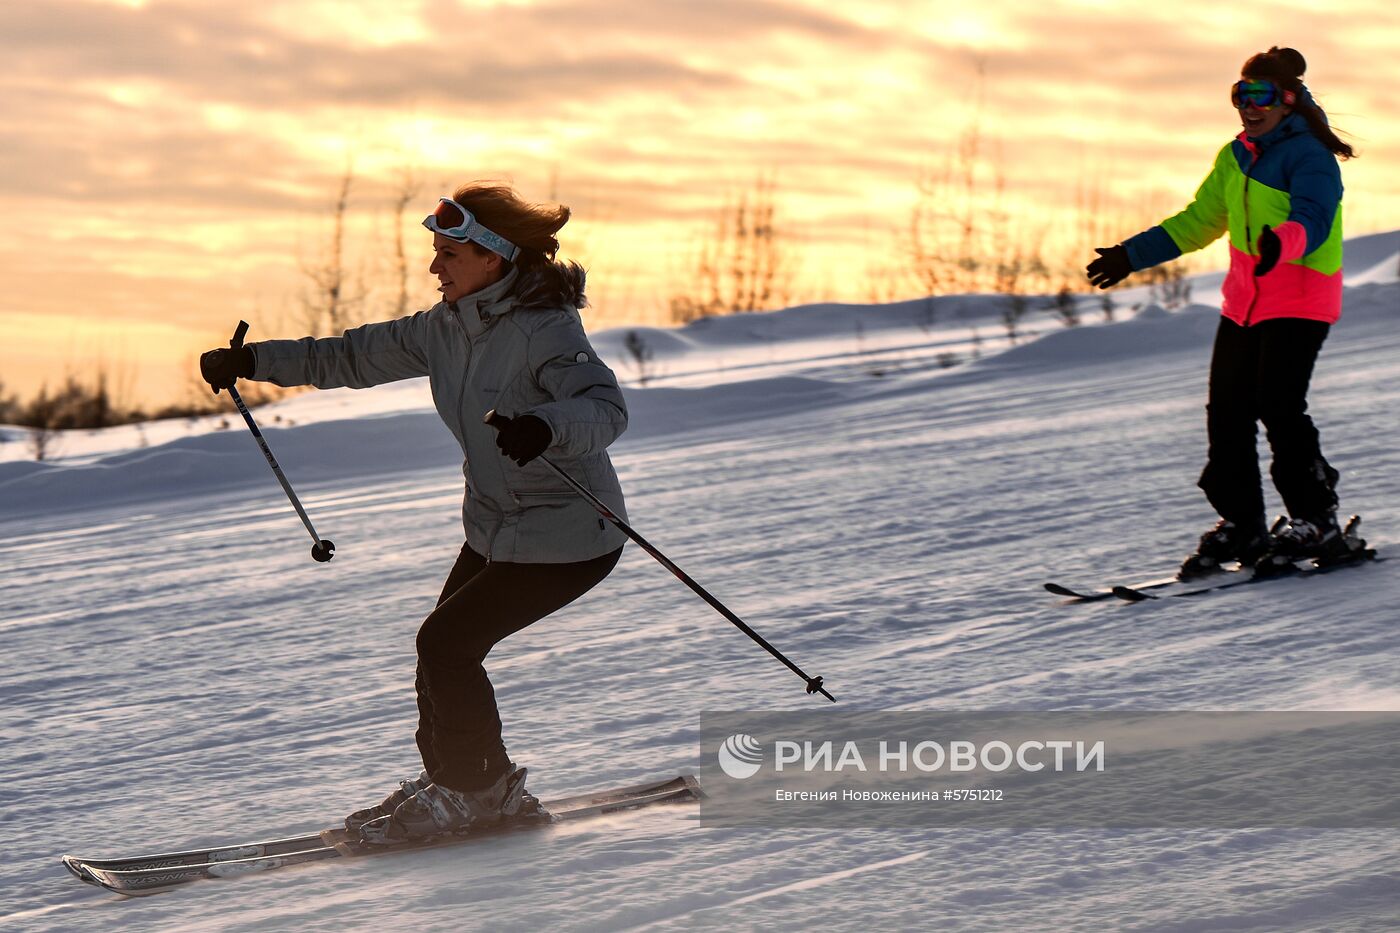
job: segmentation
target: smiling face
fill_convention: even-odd
[[[1282,105],[1266,111],[1250,106],[1238,111],[1242,125],[1247,135],[1252,138],[1258,138],[1267,134],[1277,127],[1288,114],[1292,113],[1292,107]],[[1241,77],[1246,81],[1257,80],[1247,74]]]
[[[471,244],[457,241],[434,232],[433,239],[434,258],[428,270],[439,278],[439,289],[445,301],[452,302],[482,289],[499,280],[504,273],[502,256]]]

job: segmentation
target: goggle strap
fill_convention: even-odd
[[[500,255],[508,261],[513,261],[520,249],[509,241],[485,227],[473,221],[466,232],[467,237],[488,249]]]
[[[508,261],[514,261],[519,252],[519,248],[508,240],[478,222],[470,212],[449,198],[440,198],[438,206],[423,222],[423,226],[434,232],[439,233],[452,239],[461,241],[470,240],[500,255]],[[439,214],[445,205],[450,206],[462,215],[463,223],[444,228],[439,221]]]

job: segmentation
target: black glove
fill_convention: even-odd
[[[1100,257],[1091,262],[1086,268],[1091,284],[1105,290],[1125,279],[1133,270],[1126,248],[1120,244],[1107,248],[1095,248]]]
[[[236,348],[219,348],[203,353],[200,358],[200,367],[202,378],[209,383],[216,396],[222,388],[232,388],[237,378],[251,378],[254,371],[254,358],[251,349],[244,347]]]
[[[1254,270],[1255,277],[1265,275],[1275,267],[1280,257],[1282,245],[1279,236],[1271,229],[1270,225],[1264,225],[1258,241],[1260,260]]]
[[[523,466],[540,455],[549,447],[553,440],[552,429],[541,419],[532,415],[522,415],[515,418],[497,432],[496,442],[503,454],[516,462],[518,466]]]

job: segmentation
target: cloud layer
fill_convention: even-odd
[[[46,340],[81,328],[84,318],[159,320],[193,335],[222,332],[231,316],[257,313],[290,326],[303,261],[320,249],[336,181],[353,164],[354,251],[380,264],[391,239],[388,208],[398,174],[411,168],[423,184],[419,201],[468,177],[509,176],[531,197],[558,196],[576,209],[564,246],[584,254],[612,302],[602,315],[645,320],[663,306],[677,262],[724,201],[764,172],[776,175],[785,230],[808,252],[810,297],[864,297],[860,269],[889,260],[924,175],[956,164],[976,126],[985,187],[1002,178],[1002,208],[1053,227],[1089,184],[1120,215],[1153,198],[1187,200],[1218,147],[1238,129],[1224,90],[1246,56],[1271,44],[1295,44],[1309,57],[1310,79],[1339,126],[1359,134],[1366,157],[1346,167],[1349,218],[1374,230],[1400,217],[1400,133],[1386,119],[1400,20],[1386,3],[1271,4],[1275,16],[1199,0],[1144,11],[1140,4],[1007,2],[970,9],[954,2],[889,2],[846,7],[816,2],[557,0],[548,3],[388,2],[121,2],[51,0],[0,6],[0,200],[10,221],[0,233],[0,275],[1,313],[55,321]],[[28,376],[0,347],[0,378],[13,386]]]

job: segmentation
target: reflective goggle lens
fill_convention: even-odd
[[[440,231],[444,233],[454,230],[463,226],[465,222],[465,217],[457,205],[450,201],[441,199],[433,213]]]
[[[442,198],[434,209],[433,213],[424,218],[423,227],[460,242],[470,240],[500,255],[508,261],[514,261],[519,252],[519,247],[479,223],[467,209],[446,198]]]
[[[1239,81],[1232,87],[1231,100],[1235,107],[1242,110],[1250,106],[1263,110],[1271,110],[1279,104],[1279,93],[1275,85],[1270,82],[1262,81]]]

